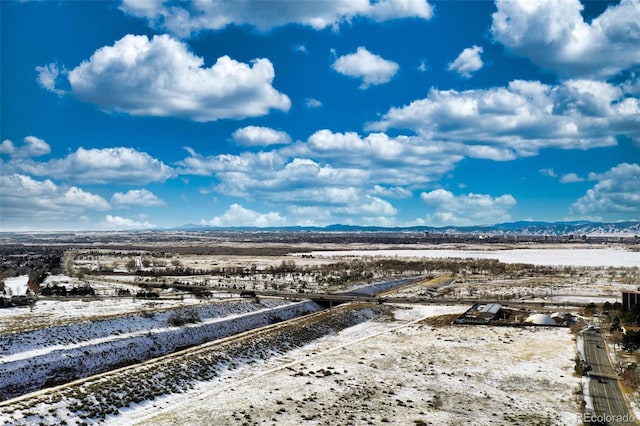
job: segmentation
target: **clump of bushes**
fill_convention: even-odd
[[[173,313],[169,316],[168,321],[169,325],[174,326],[181,326],[185,324],[191,324],[196,323],[201,321],[199,314],[194,310],[186,310],[188,311],[176,312]]]
[[[40,295],[45,296],[63,296],[61,297],[70,296],[95,296],[95,291],[92,287],[88,286],[84,286],[74,287],[68,290],[65,285],[58,286],[55,282],[52,286],[47,286],[40,288]]]
[[[138,298],[153,299],[157,299],[159,298],[159,294],[157,292],[147,291],[140,291],[136,293],[135,297]]]

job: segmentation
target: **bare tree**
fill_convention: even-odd
[[[625,383],[633,388],[637,388],[640,384],[640,372],[636,366],[632,364],[625,369],[621,376],[623,381]]]
[[[580,319],[578,319],[570,328],[571,333],[576,334],[577,334],[585,327],[585,323],[584,320]]]
[[[126,262],[125,266],[129,272],[134,271],[136,267],[136,263],[134,259],[131,259],[127,262]]]
[[[614,343],[614,348],[617,348],[622,343],[623,339],[624,336],[622,332],[618,330],[614,330],[610,335],[608,339],[613,345]]]

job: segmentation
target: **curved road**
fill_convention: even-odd
[[[608,417],[609,422],[605,423],[611,425],[636,425],[637,423],[626,421],[621,422],[616,420],[633,419],[633,414],[627,406],[623,395],[618,384],[618,378],[609,360],[605,343],[601,331],[596,329],[587,330],[583,333],[585,360],[593,369],[589,372],[589,390],[596,415]]]

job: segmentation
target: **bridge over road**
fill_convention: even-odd
[[[182,291],[192,292],[196,290],[201,293],[205,291],[212,293],[221,293],[242,295],[246,297],[274,297],[293,300],[310,299],[319,303],[334,305],[351,302],[387,303],[430,304],[479,304],[502,303],[512,306],[538,308],[542,306],[546,308],[559,307],[583,307],[584,304],[573,302],[517,300],[506,300],[466,298],[423,297],[391,296],[394,290],[388,289],[378,292],[347,292],[325,293],[299,293],[287,291],[267,290],[248,290],[215,286],[198,286],[175,284],[171,286]],[[421,278],[415,280],[414,285],[423,282]],[[404,282],[401,286],[405,287],[413,284]]]

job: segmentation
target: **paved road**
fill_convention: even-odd
[[[589,390],[596,414],[601,415],[609,415],[611,420],[624,419],[630,410],[627,406],[623,395],[618,384],[618,378],[609,360],[605,343],[600,330],[588,330],[583,333],[584,343],[585,360],[592,368],[589,374],[590,378]],[[606,424],[613,425],[635,425],[636,423],[611,421]]]

